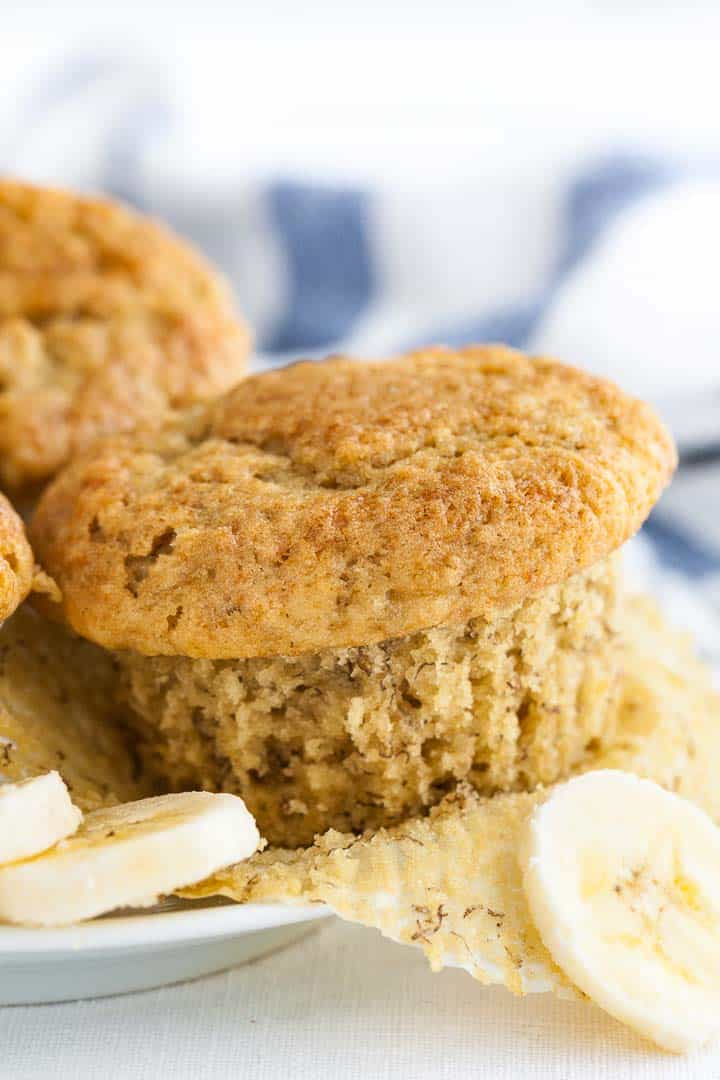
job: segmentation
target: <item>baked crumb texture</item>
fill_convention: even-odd
[[[391,824],[440,801],[459,781],[466,780],[482,793],[530,788],[568,774],[591,745],[611,738],[621,659],[618,638],[620,584],[616,559],[611,559],[490,619],[477,618],[463,625],[439,627],[372,646],[322,652],[294,658],[211,661],[118,654],[124,690],[135,713],[148,763],[177,789],[200,787],[239,793],[255,816],[262,834],[273,843],[294,846],[311,842],[314,835],[329,828],[356,831]]]
[[[517,993],[551,990],[566,996],[575,993],[541,942],[527,909],[516,855],[519,837],[530,813],[545,794],[543,790],[483,797],[466,786],[451,794],[428,815],[361,837],[331,831],[309,848],[296,851],[270,849],[186,892],[193,896],[224,894],[240,901],[324,902],[344,918],[375,927],[392,939],[421,948],[435,970],[448,965],[463,967],[483,983],[500,983]],[[696,803],[720,823],[720,700],[713,690],[710,673],[699,664],[686,641],[668,630],[649,601],[635,599],[628,605],[624,670],[615,733],[585,758],[580,768],[621,768],[650,778]]]
[[[47,480],[66,460],[100,434],[124,429],[162,416],[228,389],[243,375],[251,341],[248,328],[235,313],[227,287],[200,255],[159,225],[115,203],[10,181],[0,181],[0,485],[21,493]]]
[[[109,439],[68,467],[44,495],[32,524],[32,539],[41,562],[63,591],[63,614],[77,632],[108,648],[213,659],[300,655],[388,641],[431,626],[456,626],[510,607],[606,558],[640,527],[671,473],[676,457],[670,437],[652,410],[604,381],[569,367],[499,347],[473,347],[461,350],[431,349],[378,363],[334,359],[251,376],[226,396],[162,431]]]
[[[34,566],[33,556],[27,539],[22,521],[4,496],[0,492],[0,623],[14,611],[30,590],[33,582]]]
[[[0,780],[16,781],[57,769],[67,784],[74,801],[83,811],[152,794],[154,786],[145,776],[134,753],[119,709],[113,703],[117,671],[110,655],[41,618],[26,603],[0,629]]]

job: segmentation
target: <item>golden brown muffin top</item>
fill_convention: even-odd
[[[96,435],[114,432],[225,391],[243,375],[251,341],[247,326],[237,319],[227,286],[196,251],[158,224],[116,203],[12,181],[0,181],[0,484],[15,490],[42,483]]]
[[[0,623],[11,614],[30,591],[34,572],[34,559],[27,539],[22,521],[2,494],[0,494]]]
[[[676,456],[670,436],[652,410],[609,383],[547,359],[531,359],[503,347],[472,347],[457,351],[434,347],[378,364],[337,358],[257,375],[215,403],[197,409],[163,430],[107,439],[61,474],[41,500],[31,531],[37,553],[62,590],[64,616],[78,632],[107,647],[212,658],[289,655],[330,647],[373,643],[442,623],[458,622],[508,606],[599,561],[637,531],[672,472]]]

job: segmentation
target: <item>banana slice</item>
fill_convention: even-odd
[[[254,820],[240,798],[231,795],[193,792],[150,798],[88,813],[74,836],[58,844],[51,852],[0,868],[0,921],[32,925],[64,925],[93,917],[123,906],[150,906],[162,895],[201,879],[254,853],[260,838]]]
[[[667,1050],[682,1052],[698,1047],[720,1030],[720,831],[703,811],[652,782],[617,770],[598,770],[563,783],[533,812],[525,829],[520,854],[530,912],[546,947],[568,977],[607,1012]]]
[[[57,772],[53,771],[18,783],[0,783],[0,865],[29,858],[47,850],[59,841],[73,834],[82,821],[82,813],[72,802],[65,783]]]

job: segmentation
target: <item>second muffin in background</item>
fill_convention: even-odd
[[[251,342],[250,330],[237,314],[225,283],[197,252],[159,224],[112,201],[6,180],[0,182],[0,484],[22,502],[97,435],[127,429],[139,421],[152,420],[229,389],[243,376]]]
[[[241,794],[270,842],[296,846],[328,827],[354,831],[394,822],[436,803],[459,781],[469,779],[480,792],[528,788],[566,776],[590,746],[612,734],[615,696],[622,656],[618,634],[622,594],[612,553],[641,525],[671,473],[675,459],[671,440],[651,410],[609,384],[549,360],[533,360],[503,348],[470,348],[457,352],[434,348],[382,363],[331,360],[252,377],[238,390],[158,431],[106,440],[66,470],[45,494],[32,527],[36,550],[63,590],[63,614],[76,631],[117,652],[127,701],[132,705],[147,754],[174,785],[219,788]]]

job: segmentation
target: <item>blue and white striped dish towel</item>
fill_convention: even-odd
[[[658,405],[677,435],[683,461],[677,480],[628,554],[633,576],[661,597],[675,622],[690,628],[708,659],[720,663],[720,167],[667,161],[628,152],[581,163],[574,173],[549,168],[546,176],[493,173],[486,181],[377,187],[311,183],[293,177],[258,180],[223,172],[223,162],[209,161],[206,191],[184,180],[181,132],[173,125],[171,103],[147,73],[90,58],[64,64],[58,74],[29,89],[12,130],[0,131],[0,166],[4,171],[111,193],[165,218],[207,252],[234,282],[240,305],[258,330],[258,366],[282,364],[300,355],[317,356],[341,349],[363,355],[379,355],[430,342],[502,341],[534,351],[544,351],[612,378]]]

